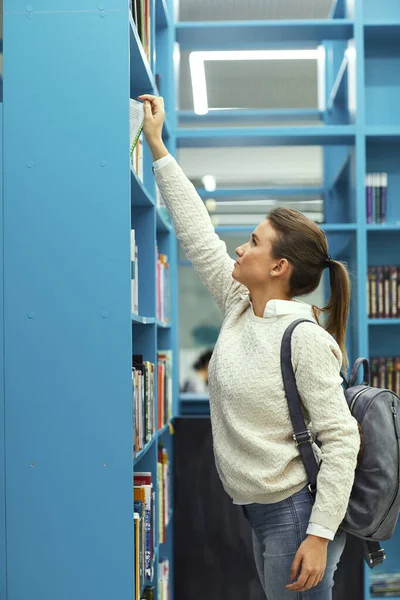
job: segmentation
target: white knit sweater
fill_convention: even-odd
[[[173,220],[176,233],[194,267],[224,313],[224,320],[209,368],[209,393],[215,460],[224,488],[236,503],[274,503],[285,499],[303,488],[308,481],[301,458],[292,438],[293,433],[280,370],[280,346],[284,331],[290,322],[302,316],[313,319],[309,306],[293,301],[271,301],[267,303],[263,319],[254,315],[247,289],[232,278],[233,260],[228,256],[224,242],[216,235],[204,204],[174,159],[170,155],[154,164],[156,180]],[[292,340],[292,360],[306,418],[322,444],[322,463],[318,476],[318,489],[310,521],[335,533],[344,517],[354,479],[356,460],[360,442],[357,424],[347,408],[340,377],[341,353],[336,341],[321,327],[303,322],[295,329]]]

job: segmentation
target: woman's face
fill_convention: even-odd
[[[238,257],[233,270],[232,276],[235,280],[249,288],[249,289],[264,286],[270,280],[270,273],[280,261],[272,258],[272,243],[275,239],[276,233],[268,219],[260,223],[251,235],[250,240],[235,250]]]

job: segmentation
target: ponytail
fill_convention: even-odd
[[[346,332],[350,306],[350,299],[351,295],[350,288],[350,279],[348,271],[346,267],[341,261],[330,260],[328,265],[330,276],[330,286],[331,292],[329,300],[325,308],[321,309],[323,313],[327,313],[328,316],[325,328],[332,336],[334,336],[343,356],[343,368],[346,369],[348,365],[348,360],[345,342],[346,342]]]

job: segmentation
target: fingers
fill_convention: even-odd
[[[303,571],[300,575],[297,581],[294,583],[286,586],[286,590],[287,589],[294,592],[303,592],[308,590],[318,585],[323,578],[324,574],[306,571]]]
[[[144,94],[137,97],[137,99],[145,101],[146,100],[147,100],[153,104],[157,105],[164,106],[164,101],[163,97],[159,96],[156,96],[148,94]]]
[[[302,558],[299,552],[297,552],[293,561],[290,573],[290,580],[293,581],[297,576],[300,570],[300,566],[301,564]]]

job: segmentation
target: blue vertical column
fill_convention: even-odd
[[[362,0],[355,0],[355,20],[354,29],[356,60],[356,100],[357,104],[356,119],[356,212],[357,234],[357,324],[359,345],[358,349],[358,355],[368,356],[367,296],[366,292],[367,278],[367,238],[365,206],[366,147],[365,124],[365,84],[364,61],[364,37]]]
[[[4,48],[4,330],[8,600],[88,600],[131,599],[133,595],[132,403],[131,378],[129,130],[128,0],[58,0],[56,10],[53,0],[4,0]]]
[[[3,265],[4,249],[4,222],[3,217],[4,213],[3,192],[3,104],[0,102],[0,178],[1,186],[0,190],[1,194],[0,209],[0,598],[6,598],[6,507],[5,484],[5,451],[4,394],[5,371],[4,356],[4,273]]]

